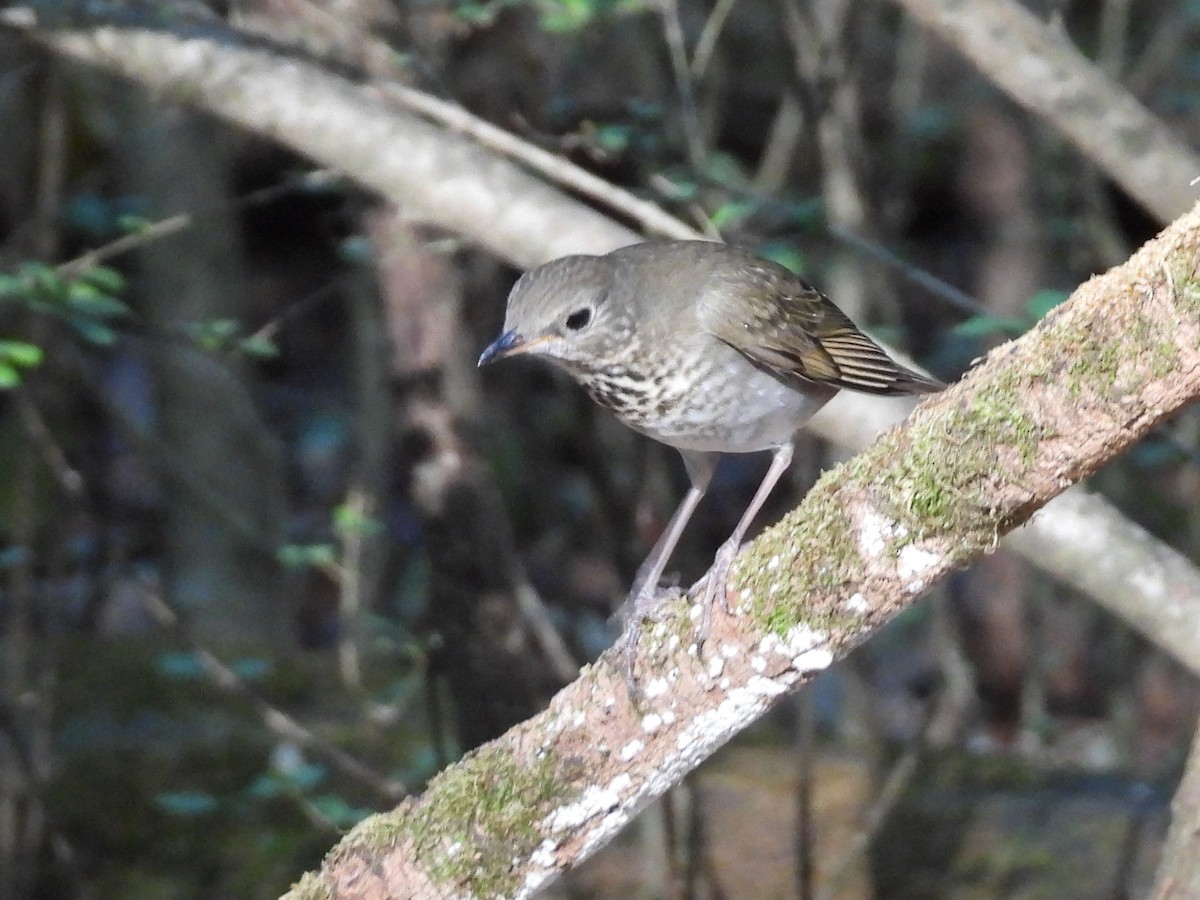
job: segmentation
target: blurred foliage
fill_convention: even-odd
[[[486,450],[491,482],[503,497],[522,572],[581,661],[613,637],[607,616],[681,488],[677,459],[623,434],[559,377],[531,364],[474,379],[469,362],[495,333],[512,273],[480,251],[455,245],[448,265],[463,293],[454,329],[390,321],[374,280],[401,276],[404,297],[434,296],[421,271],[388,272],[361,219],[371,200],[264,141],[222,130],[230,192],[178,213],[202,230],[216,209],[232,209],[247,283],[239,308],[183,315],[160,333],[146,333],[147,304],[164,303],[135,259],[93,266],[86,250],[109,240],[169,241],[130,147],[140,128],[128,109],[150,101],[81,69],[58,98],[40,88],[48,57],[4,43],[0,161],[0,547],[0,706],[14,724],[0,749],[19,739],[39,766],[34,774],[0,751],[1,774],[44,805],[46,829],[70,846],[72,864],[38,843],[35,897],[209,898],[275,896],[364,814],[392,803],[321,756],[270,730],[250,691],[374,769],[414,789],[463,748],[446,729],[455,701],[434,661],[448,638],[429,627],[434,582],[471,590],[433,567],[413,493],[423,487],[422,442],[409,425],[384,422],[385,460],[368,469],[372,403],[428,402],[437,387],[468,397],[445,418]],[[821,44],[821,66],[846,51],[863,118],[846,126],[853,159],[823,161],[814,137],[833,85],[801,79],[775,4],[735,3],[708,68],[692,77],[704,153],[684,152],[679,76],[672,68],[661,5],[643,0],[429,0],[376,30],[340,7],[338,23],[395,38],[393,63],[418,83],[822,284],[847,272],[864,276],[862,321],[952,380],[991,346],[1034,327],[1077,283],[1105,265],[1097,233],[1123,252],[1155,228],[1040,126],[1001,132],[1030,157],[997,174],[978,163],[1014,110],[886,5],[854,4],[844,46]],[[907,877],[919,889],[941,873],[998,895],[1050,867],[1037,829],[1003,842],[1010,864],[961,836],[979,798],[1006,794],[1058,809],[1040,786],[1047,769],[1085,765],[1087,752],[1023,756],[1029,743],[1049,747],[1096,718],[1121,772],[1168,782],[1193,715],[1191,680],[1142,674],[1150,652],[1125,630],[1055,586],[1026,573],[1024,607],[999,624],[985,612],[1006,585],[950,579],[947,604],[962,645],[938,645],[944,607],[913,608],[816,692],[821,737],[886,762],[919,731],[946,671],[969,662],[979,689],[959,723],[976,753],[938,758],[942,782],[923,772],[876,847],[882,899]],[[215,646],[238,689],[226,691],[193,647],[159,630],[143,601],[172,570],[165,525],[172,502],[209,497],[162,439],[155,359],[198,349],[221,373],[236,372],[287,470],[283,535],[248,534],[244,552],[276,561],[297,634],[285,651]],[[1195,558],[1200,544],[1196,413],[1169,424],[1093,481],[1133,517]],[[755,459],[725,463],[677,561],[683,577],[700,573],[762,473]],[[1000,313],[972,293],[1002,231],[987,203],[1002,192],[1033,228],[1006,277],[1036,272],[1035,288]],[[1138,94],[1160,111],[1195,110],[1195,52],[1124,61],[1149,84]],[[822,164],[851,166],[865,207],[861,235],[887,250],[872,251],[829,228]],[[1200,16],[1200,3],[1137,0],[1130,9],[1129,54],[1146,52]],[[65,115],[61,208],[47,217],[32,189],[55,157],[36,150],[43,106],[59,102]],[[761,172],[784,92],[800,97],[804,119],[772,180]],[[1017,725],[988,718],[996,693],[1008,689],[1024,701],[1054,695]],[[1085,49],[1097,43],[1097,9],[1065,3],[1062,25]],[[771,514],[794,502],[825,458],[812,441]],[[64,264],[30,260],[28,231],[53,220]],[[688,53],[713,19],[714,3],[679,4]],[[384,372],[387,340],[430,368]],[[455,372],[434,371],[430,346],[450,335]],[[783,715],[748,740],[776,743],[796,732]],[[1020,658],[1006,684],[984,669],[1007,649]],[[207,614],[201,589],[176,605],[195,621]],[[226,465],[250,465],[248,447],[230,439]],[[414,224],[412,234],[445,252],[446,238]],[[345,675],[348,651],[358,653],[359,681]],[[1137,796],[1110,814],[1142,815]],[[1065,608],[1080,621],[1051,634]],[[1175,122],[1194,142],[1197,119]],[[1072,783],[1073,802],[1094,787]],[[157,104],[149,115],[182,115]]]

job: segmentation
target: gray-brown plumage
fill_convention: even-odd
[[[510,292],[503,334],[480,355],[480,365],[522,352],[542,355],[564,368],[600,403],[630,427],[681,451],[692,486],[633,582],[630,599],[634,614],[641,617],[652,611],[663,569],[686,523],[707,488],[720,453],[773,450],[772,466],[729,540],[719,549],[705,587],[705,610],[715,596],[724,600],[727,572],[753,518],[791,459],[795,432],[841,388],[883,395],[930,393],[943,387],[939,382],[896,363],[825,296],[789,270],[749,252],[719,243],[677,241],[636,244],[602,256],[566,256],[526,273]]]

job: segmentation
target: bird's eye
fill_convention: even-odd
[[[588,325],[591,319],[592,313],[589,308],[581,308],[568,315],[565,321],[566,327],[572,331],[579,331]]]

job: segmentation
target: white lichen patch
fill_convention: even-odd
[[[559,842],[551,839],[545,839],[533,852],[530,856],[530,861],[533,865],[545,868],[550,868],[554,866],[556,862],[555,852],[559,846]],[[530,878],[534,878],[537,873],[531,873],[527,878],[527,886]]]
[[[785,692],[790,686],[787,679],[774,679],[756,675],[750,677],[747,681],[745,690],[756,696],[765,697],[773,697]]]
[[[859,615],[863,615],[870,611],[870,605],[864,596],[861,592],[857,592],[842,602],[844,607],[850,612]]]
[[[714,680],[720,677],[724,670],[725,661],[719,656],[713,655],[708,658],[707,667],[707,673],[709,678]]]
[[[676,721],[676,714],[671,710],[665,710],[662,714],[663,723],[668,726],[672,724]]]
[[[645,743],[640,739],[635,738],[622,747],[618,754],[619,759],[624,762],[629,762],[645,748]]]
[[[862,517],[858,539],[860,553],[867,558],[878,558],[884,556],[893,542],[906,536],[908,530],[893,519],[886,517],[874,510],[867,510]]]
[[[792,627],[785,635],[783,642],[786,655],[795,656],[827,642],[829,638],[827,633],[814,629],[804,623]]]
[[[753,671],[760,674],[766,670],[767,666],[767,661],[763,656],[757,654],[750,656],[749,665]]]
[[[652,734],[656,732],[662,727],[663,723],[662,717],[659,714],[651,713],[643,717],[642,722],[642,730],[648,734]]]
[[[720,648],[720,655],[726,659],[732,659],[736,657],[741,653],[739,649],[736,645],[725,643]]]
[[[646,685],[643,692],[644,696],[648,699],[654,699],[666,693],[669,689],[669,682],[664,678],[655,678]]]
[[[834,662],[833,654],[826,648],[814,648],[797,655],[792,661],[792,666],[798,673],[805,674],[826,669]]]
[[[767,571],[774,571],[778,569],[781,563],[781,559],[779,555],[774,555],[768,561],[765,567]]]
[[[897,574],[905,583],[905,590],[913,594],[923,591],[926,586],[926,582],[921,576],[933,569],[942,560],[940,555],[923,549],[913,544],[909,544],[901,550],[897,559]]]
[[[607,787],[593,785],[586,788],[580,798],[573,803],[560,807],[550,814],[545,825],[551,833],[575,829],[597,816],[615,809],[619,805],[621,792],[628,789],[631,782],[630,776],[623,773],[613,779]]]

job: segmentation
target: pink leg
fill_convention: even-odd
[[[727,612],[730,611],[727,595],[727,580],[729,570],[751,524],[780,478],[792,461],[795,445],[790,442],[776,449],[769,468],[754,496],[728,540],[718,549],[712,566],[706,576],[706,583],[702,605],[704,616],[701,632],[702,637],[707,631],[707,624],[712,602],[718,598]]]

